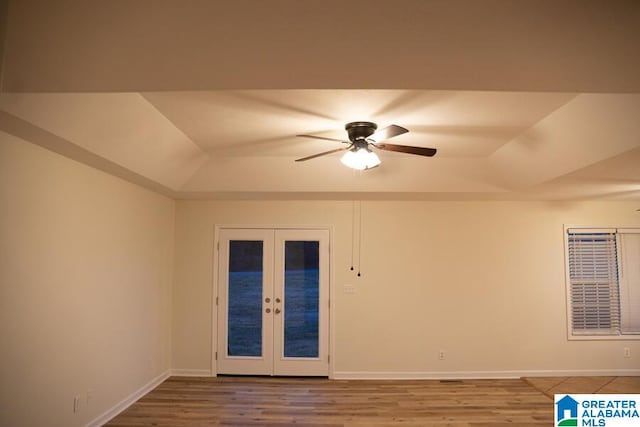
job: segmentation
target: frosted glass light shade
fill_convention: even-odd
[[[358,170],[364,170],[372,168],[378,166],[381,162],[377,155],[369,149],[365,148],[359,148],[355,151],[351,150],[348,151],[342,156],[341,161],[344,165],[350,168]]]

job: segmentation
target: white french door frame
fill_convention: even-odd
[[[218,348],[218,331],[220,283],[219,275],[221,267],[219,264],[220,235],[222,230],[262,230],[266,231],[287,230],[323,230],[327,231],[329,235],[328,266],[328,294],[329,298],[328,317],[328,338],[327,342],[328,370],[328,377],[333,379],[334,373],[334,357],[333,350],[335,347],[335,326],[333,320],[335,316],[334,310],[335,290],[333,285],[334,281],[334,257],[333,253],[334,227],[330,225],[309,226],[285,225],[215,225],[214,229],[212,283],[212,311],[211,324],[212,328],[211,341],[211,376],[216,377],[218,370],[217,361],[219,356],[225,350]]]

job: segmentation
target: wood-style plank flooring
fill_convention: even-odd
[[[112,427],[139,426],[170,426],[174,427],[227,425],[232,426],[371,426],[438,426],[469,427],[511,425],[526,426],[552,425],[553,419],[553,401],[523,380],[515,379],[450,381],[423,380],[382,381],[252,377],[229,377],[207,378],[171,377],[107,424]]]

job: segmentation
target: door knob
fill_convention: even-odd
[[[266,308],[265,312],[266,310],[266,313],[270,313],[271,311],[271,309],[270,308]]]
[[[276,303],[280,303],[281,302],[280,298],[276,298]]]
[[[265,302],[268,303],[270,303],[271,300],[268,296],[266,299],[265,297]]]
[[[275,314],[278,314],[282,311],[278,308],[275,309]]]

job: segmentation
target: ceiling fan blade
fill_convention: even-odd
[[[336,152],[348,150],[351,146],[347,147],[343,147],[320,153],[305,157],[298,159],[294,161],[299,162],[309,160],[318,157],[334,153]]]
[[[324,140],[338,142],[344,143],[348,143],[350,142],[338,139],[325,137],[310,135],[302,134],[304,135],[296,135],[297,137],[301,137],[308,138]]]
[[[384,143],[380,144],[373,144],[373,146],[377,148],[382,150],[399,152],[418,155],[431,157],[436,154],[437,150],[433,148],[420,147],[400,145]]]
[[[400,126],[395,125],[391,125],[377,131],[368,137],[367,136],[366,140],[374,143],[384,141],[399,135],[409,132],[407,129]]]

